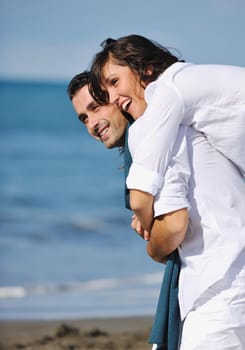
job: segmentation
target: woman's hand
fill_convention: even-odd
[[[144,240],[149,241],[150,237],[150,233],[148,231],[144,230],[144,229],[141,224],[136,215],[135,214],[132,216],[131,227],[131,228],[137,232]]]

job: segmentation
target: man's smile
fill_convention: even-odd
[[[97,136],[103,141],[104,141],[109,130],[110,126],[109,122],[107,121],[101,121],[99,124],[94,127],[94,131]]]

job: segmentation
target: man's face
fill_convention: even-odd
[[[117,106],[112,104],[104,105],[99,105],[92,97],[89,92],[87,84],[77,92],[73,98],[72,101],[73,106],[81,122],[83,122],[87,129],[90,135],[96,139],[104,143],[105,147],[110,148],[124,146],[125,133],[126,127],[128,123],[127,119],[125,118]]]

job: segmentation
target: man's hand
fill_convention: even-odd
[[[150,233],[145,230],[144,229],[141,224],[136,215],[134,213],[133,217],[132,215],[131,228],[137,232],[144,240],[149,241],[150,237]]]

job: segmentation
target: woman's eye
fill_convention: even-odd
[[[114,86],[115,86],[118,80],[119,79],[114,78],[116,79],[112,79],[111,81],[111,85]]]

